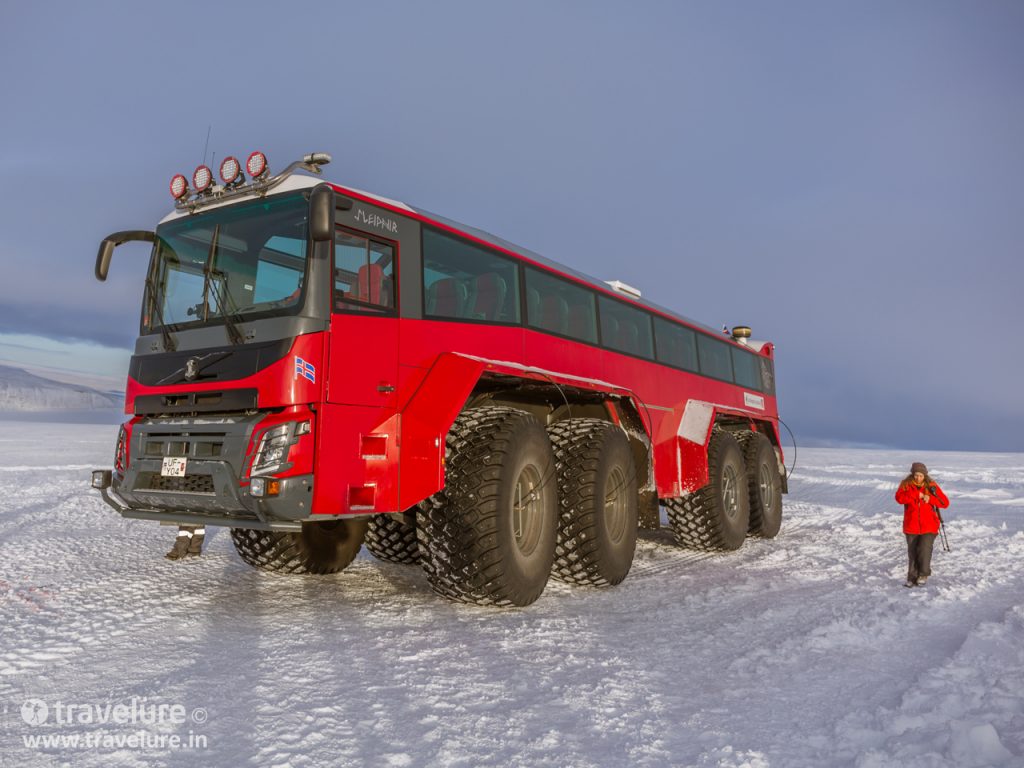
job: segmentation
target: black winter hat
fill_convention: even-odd
[[[911,474],[921,473],[927,476],[928,472],[926,465],[920,462],[916,462],[912,464],[911,470]]]

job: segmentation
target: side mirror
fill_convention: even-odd
[[[101,242],[97,256],[95,271],[96,278],[100,281],[106,280],[114,248],[126,242],[133,241],[155,242],[155,232],[135,230],[118,232],[109,235]]]
[[[327,183],[315,187],[310,197],[310,210],[309,217],[310,237],[315,242],[331,241],[334,237],[334,209],[335,205],[333,189]]]

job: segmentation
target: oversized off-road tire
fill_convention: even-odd
[[[365,519],[339,519],[313,523],[304,523],[301,532],[277,532],[236,528],[231,530],[231,537],[237,552],[246,563],[260,569],[287,573],[324,574],[336,573],[347,567],[355,557],[363,541],[367,523]]]
[[[639,495],[637,476],[628,439],[620,427],[598,419],[578,418],[557,422],[547,428],[555,454],[558,483],[559,521],[553,575],[563,581],[579,585],[608,586],[620,583],[629,572],[633,560],[637,536]]]
[[[421,557],[420,562],[434,591],[449,598],[464,602],[489,605],[528,605],[539,597],[547,582],[553,561],[557,526],[557,490],[551,445],[543,426],[534,416],[514,408],[487,406],[465,410],[456,420],[446,439],[446,486],[430,503],[419,506],[416,525]]]
[[[664,500],[667,508],[669,521],[678,544],[685,547],[704,550],[736,550],[742,545],[749,529],[749,491],[742,450],[736,439],[727,432],[717,431],[713,434],[708,453],[709,483],[689,496]]]
[[[752,433],[743,443],[744,456],[749,486],[749,533],[762,538],[774,538],[780,530],[782,521],[782,483],[778,465],[778,460],[771,442],[761,433]]]
[[[390,515],[381,514],[371,517],[367,529],[364,544],[365,548],[378,559],[397,563],[410,564],[419,562],[419,552],[414,517],[408,522]]]

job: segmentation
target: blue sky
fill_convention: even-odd
[[[122,378],[137,326],[146,248],[119,248],[106,285],[91,277],[97,242],[112,230],[152,227],[169,209],[168,179],[199,164],[209,127],[215,157],[263,149],[277,168],[308,150],[331,151],[330,179],[419,205],[500,235],[602,279],[622,279],[656,301],[712,326],[747,324],[776,344],[781,413],[800,438],[935,449],[1024,450],[1020,293],[1024,278],[1024,4],[1015,1],[927,2],[678,2],[194,3],[7,4],[0,30],[0,172],[4,203],[0,210],[0,359],[31,363],[34,334],[43,360],[54,339],[62,343],[62,367]]]

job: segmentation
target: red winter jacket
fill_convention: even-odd
[[[903,533],[908,534],[938,534],[940,525],[939,515],[933,507],[944,508],[949,507],[949,500],[938,485],[934,483],[918,486],[911,482],[900,486],[895,495],[895,501],[904,505],[905,512],[904,516]],[[926,494],[931,498],[926,502],[920,498],[921,494]]]

